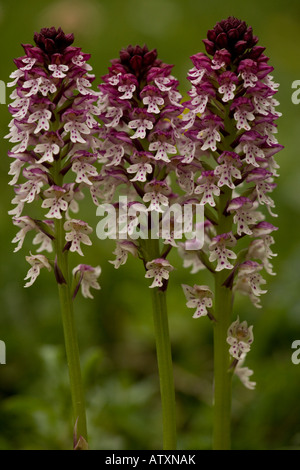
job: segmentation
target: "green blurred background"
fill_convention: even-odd
[[[199,51],[204,51],[202,40],[217,21],[233,15],[251,24],[275,69],[273,76],[281,85],[278,95],[283,116],[279,121],[279,142],[286,147],[278,156],[281,177],[275,195],[278,217],[273,223],[281,228],[275,235],[277,257],[274,262],[275,277],[268,276],[268,293],[262,297],[263,309],[257,310],[244,298],[236,298],[235,314],[253,324],[255,341],[246,365],[254,370],[253,380],[257,382],[256,391],[246,390],[236,377],[233,386],[233,449],[300,449],[300,367],[291,362],[291,343],[300,337],[300,157],[299,146],[300,124],[300,107],[291,103],[292,82],[300,79],[299,47],[300,7],[298,0],[247,1],[141,0],[68,0],[54,1],[48,4],[34,0],[13,2],[0,0],[1,79],[7,83],[9,74],[14,70],[13,58],[24,54],[20,43],[32,43],[33,33],[43,27],[62,26],[67,33],[75,32],[75,45],[92,54],[91,62],[98,81],[120,49],[130,44],[147,44],[149,48],[157,48],[161,59],[175,65],[173,72],[180,80],[183,94],[188,88],[186,74],[191,65],[189,57]],[[102,265],[101,291],[96,291],[94,300],[77,298],[76,311],[87,400],[90,443],[92,449],[161,449],[161,427],[160,404],[149,288],[141,263],[133,258],[117,271],[108,261],[113,258],[114,241],[101,242],[94,235],[92,248],[85,249],[87,263]],[[25,256],[31,248],[29,235],[21,252],[14,254],[11,240],[16,232],[7,213],[11,208],[12,188],[8,186],[9,176],[8,142],[3,140],[10,118],[5,105],[0,104],[1,155],[0,164],[1,190],[0,339],[6,342],[7,365],[0,365],[0,449],[70,449],[71,423],[67,373],[56,287],[52,276],[45,271],[30,289],[23,289],[23,279],[28,269]],[[193,320],[179,285],[183,283],[209,284],[211,280],[206,273],[192,275],[181,267],[181,262],[174,252],[170,258],[178,268],[171,276],[168,299],[177,399],[179,449],[211,449],[212,389],[212,331],[208,318]],[[88,197],[82,207],[91,226],[96,228],[95,210]],[[83,261],[74,254],[74,264]]]

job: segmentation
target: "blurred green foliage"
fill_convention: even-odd
[[[10,2],[1,0],[0,7],[1,80],[7,82],[9,74],[14,70],[13,58],[22,55],[21,43],[32,43],[33,33],[46,26],[62,26],[66,32],[75,32],[75,45],[92,54],[91,62],[98,81],[120,49],[130,44],[144,44],[157,49],[162,60],[175,65],[173,73],[181,80],[181,92],[187,91],[186,73],[191,66],[189,57],[199,51],[204,51],[202,40],[217,21],[232,15],[244,20],[251,25],[275,68],[274,77],[281,85],[278,95],[283,116],[279,121],[279,142],[286,147],[276,158],[281,167],[281,175],[275,197],[279,217],[274,223],[281,228],[275,235],[277,256],[274,266],[277,276],[268,278],[268,293],[262,299],[263,309],[257,310],[244,298],[236,298],[235,314],[253,324],[255,341],[246,365],[254,369],[255,391],[246,390],[237,379],[233,386],[233,449],[277,449],[300,448],[300,367],[291,363],[291,343],[300,337],[300,170],[299,149],[300,107],[291,103],[292,81],[300,79],[299,49],[300,9],[298,0],[239,1],[151,0],[63,0],[46,3],[33,0]],[[102,264],[101,291],[96,291],[94,301],[79,298],[75,301],[87,401],[90,445],[94,449],[159,449],[161,445],[161,424],[159,392],[148,281],[144,279],[143,267],[138,260],[132,259],[117,272],[109,262],[114,246],[113,241],[100,242],[94,234],[93,247],[85,250],[87,263]],[[0,180],[1,188],[0,339],[6,342],[8,364],[0,366],[0,449],[70,449],[71,424],[68,380],[59,310],[54,279],[44,271],[32,288],[24,290],[22,282],[28,268],[24,257],[30,249],[29,236],[21,252],[14,254],[11,243],[15,230],[7,213],[13,193],[8,184],[9,159],[6,154],[10,144],[3,140],[10,118],[5,105],[0,105],[0,133],[1,141]],[[212,388],[212,330],[208,319],[193,320],[179,285],[183,283],[211,283],[207,273],[192,275],[181,267],[181,262],[174,252],[171,257],[178,269],[171,276],[168,300],[177,398],[179,449],[207,449],[211,448]],[[82,207],[91,226],[96,227],[95,209],[87,198]]]

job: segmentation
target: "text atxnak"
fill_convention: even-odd
[[[153,464],[196,464],[194,460],[195,455],[190,455],[186,456],[177,454],[178,455],[165,455],[161,454],[153,455],[149,458],[149,460],[138,457],[119,457],[114,455],[113,453],[112,457],[106,457],[105,464],[110,465],[118,464],[123,465],[131,465],[135,468],[138,465],[139,461],[144,463]]]

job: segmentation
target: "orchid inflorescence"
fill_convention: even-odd
[[[264,53],[264,47],[257,45],[258,39],[244,22],[230,17],[218,23],[208,33],[204,43],[207,54],[200,52],[192,56],[193,67],[187,75],[191,86],[189,93],[190,99],[182,105],[188,110],[183,116],[184,124],[184,135],[189,141],[189,148],[193,149],[188,162],[188,169],[195,169],[191,173],[191,194],[202,197],[199,203],[205,206],[207,239],[201,254],[195,252],[197,266],[194,272],[206,267],[217,272],[227,270],[229,274],[224,277],[224,285],[234,291],[248,296],[256,307],[261,308],[259,296],[267,291],[260,287],[266,283],[260,272],[264,269],[268,274],[274,274],[270,260],[275,255],[269,247],[275,242],[271,233],[278,229],[265,219],[265,214],[260,210],[264,205],[271,216],[276,216],[273,211],[275,205],[270,193],[275,189],[278,165],[273,156],[284,147],[277,142],[276,135],[277,131],[276,120],[281,115],[276,109],[278,102],[274,97],[278,88],[271,74],[273,67],[268,64],[268,58]],[[189,306],[191,306],[190,293],[185,286]],[[205,287],[200,296],[205,296]],[[187,254],[191,263],[191,252]],[[202,315],[207,313],[203,308]]]
[[[89,234],[93,231],[86,222],[72,217],[71,213],[76,214],[79,209],[78,202],[83,196],[83,189],[92,187],[97,176],[98,143],[100,128],[95,118],[100,112],[97,105],[98,94],[90,88],[95,77],[90,73],[92,68],[87,62],[90,56],[72,45],[74,39],[72,34],[65,35],[61,29],[45,28],[34,35],[35,45],[23,44],[25,55],[14,60],[18,69],[11,74],[12,81],[8,86],[16,86],[11,95],[12,103],[8,106],[13,118],[9,125],[10,131],[6,138],[15,144],[9,153],[12,160],[9,173],[13,178],[9,184],[14,186],[15,196],[11,202],[16,206],[9,212],[13,217],[13,222],[20,230],[12,241],[18,244],[14,251],[21,250],[26,234],[30,231],[36,233],[32,243],[38,246],[37,253],[26,257],[31,267],[25,279],[28,280],[25,287],[31,286],[42,268],[53,269],[59,283],[64,281],[60,275],[61,267],[40,252],[52,253],[55,240],[55,221],[64,221],[63,228],[65,235],[65,245],[63,249],[83,255],[81,244],[91,245]],[[80,282],[85,282],[84,295],[90,298],[91,294],[86,284],[90,279],[90,285],[98,290],[99,286],[94,277],[100,275],[100,268],[83,265],[78,265],[73,272]],[[24,214],[25,207],[38,201],[42,209],[48,211],[41,216],[44,220],[39,219],[40,210],[31,208],[31,216]],[[64,177],[68,177],[68,182],[64,182]]]

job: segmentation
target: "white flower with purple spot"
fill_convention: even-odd
[[[236,321],[232,323],[228,329],[227,334],[227,342],[230,346],[229,352],[232,357],[239,360],[242,354],[249,352],[254,339],[253,334],[253,326],[248,326],[247,321],[240,322],[238,317]]]
[[[50,64],[48,67],[48,69],[52,72],[53,72],[51,76],[55,78],[62,78],[66,77],[66,73],[69,69],[69,67],[67,65],[63,64]]]
[[[137,139],[135,138],[145,139],[147,130],[149,130],[153,129],[153,124],[151,120],[144,118],[146,119],[135,119],[131,121],[127,124],[130,129],[136,129],[136,131],[131,137],[131,139]]]
[[[227,246],[233,247],[236,243],[236,240],[231,232],[228,233],[226,233],[219,235],[215,236],[212,240],[209,246],[210,253],[209,260],[211,262],[217,261],[217,265],[214,271],[220,271],[224,269],[232,269],[235,267],[227,259],[236,259],[237,255],[233,251],[228,249]]]
[[[215,184],[217,180],[213,170],[209,171],[203,171],[200,177],[196,180],[197,185],[194,191],[195,194],[203,194],[202,198],[200,202],[201,205],[209,204],[211,207],[215,207],[216,203],[215,204],[214,196],[220,196],[220,188]]]
[[[262,213],[256,211],[255,205],[249,198],[245,197],[238,197],[233,199],[232,199],[227,208],[227,212],[234,212],[233,222],[237,224],[237,234],[241,236],[243,233],[248,235],[252,235],[252,230],[249,226],[256,224],[259,221],[263,220],[264,217]]]
[[[145,275],[146,278],[154,278],[153,283],[148,287],[152,288],[157,287],[163,287],[163,280],[169,280],[169,274],[174,268],[166,259],[158,258],[153,260],[146,263],[146,269],[147,271]]]
[[[212,298],[213,294],[211,290],[207,286],[199,285],[195,285],[192,287],[186,284],[182,284],[183,291],[187,300],[186,306],[189,308],[197,308],[192,318],[197,318],[208,315],[208,311],[207,309],[212,307]]]
[[[253,261],[247,260],[239,266],[238,273],[235,281],[234,290],[239,292],[244,295],[248,296],[256,308],[261,308],[259,298],[261,294],[265,294],[268,290],[261,290],[261,284],[266,284],[266,280],[262,278],[260,272],[263,268],[263,265]]]
[[[242,177],[240,170],[236,167],[241,167],[242,165],[240,161],[239,156],[234,152],[225,151],[219,156],[218,161],[219,165],[214,169],[214,174],[219,177],[218,184],[219,188],[225,185],[231,189],[235,189],[235,186],[233,182],[232,178],[241,179]]]
[[[24,287],[30,287],[35,281],[40,273],[41,268],[45,268],[49,271],[51,271],[51,266],[48,259],[43,255],[33,255],[31,254],[30,256],[26,256],[26,260],[31,266],[24,280],[28,280]]]
[[[72,252],[76,252],[83,257],[83,253],[80,245],[82,243],[86,245],[93,245],[88,235],[92,232],[92,228],[85,222],[81,220],[76,219],[67,220],[64,224],[64,230],[67,232],[65,236],[66,241],[70,244],[69,250]]]
[[[14,217],[13,220],[13,224],[20,228],[20,230],[16,235],[12,241],[12,243],[17,243],[19,244],[15,247],[14,252],[15,252],[19,251],[22,247],[27,233],[32,230],[36,230],[36,224],[34,220],[31,217],[27,216],[22,216],[18,218]]]
[[[109,263],[113,264],[116,270],[117,269],[121,266],[125,264],[127,260],[129,252],[130,253],[135,257],[138,255],[138,249],[136,245],[131,241],[127,240],[121,240],[123,241],[118,241],[117,244],[116,248],[113,253],[116,257],[116,259],[114,260],[110,260]]]
[[[54,184],[53,186],[43,192],[45,198],[42,203],[42,208],[50,208],[49,212],[44,217],[50,218],[61,219],[62,217],[61,211],[67,211],[68,207],[68,204],[64,198],[66,194],[66,190]]]
[[[73,295],[73,299],[75,297],[80,286],[82,294],[85,298],[89,298],[93,299],[94,298],[90,291],[91,288],[98,290],[101,288],[98,282],[98,278],[101,274],[101,270],[100,266],[94,267],[84,264],[80,264],[73,269],[72,273],[74,277],[78,282]]]

